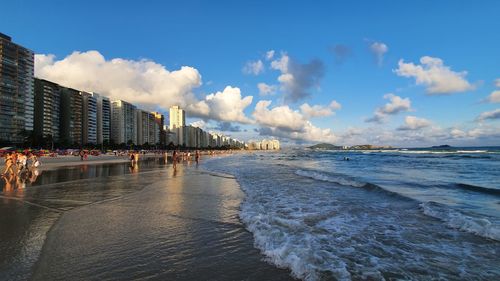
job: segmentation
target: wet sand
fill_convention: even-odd
[[[263,256],[253,246],[253,238],[240,222],[238,216],[240,202],[244,196],[235,180],[229,176],[212,175],[192,166],[178,165],[176,170],[153,159],[142,163],[138,167],[130,169],[127,164],[92,165],[86,169],[94,170],[78,177],[60,177],[52,175],[47,183],[1,193],[0,201],[0,251],[0,280],[131,280],[142,279],[165,280],[290,280],[289,271],[278,269],[262,260]]]

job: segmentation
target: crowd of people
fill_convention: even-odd
[[[20,188],[24,187],[27,180],[32,183],[35,182],[40,173],[37,168],[41,163],[36,155],[28,152],[9,152],[4,155],[5,162],[5,166],[4,170],[1,175],[5,182],[5,190],[9,190],[13,188],[14,185]]]
[[[1,176],[14,175],[19,175],[25,173],[29,173],[33,169],[37,168],[40,164],[38,157],[34,154],[27,152],[28,153],[20,152],[11,152],[4,155],[5,162],[5,168]]]

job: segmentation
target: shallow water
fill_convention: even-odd
[[[255,246],[275,265],[290,268],[294,276],[307,280],[396,279],[498,280],[500,276],[500,198],[498,194],[500,179],[500,155],[483,153],[478,158],[475,152],[445,153],[435,154],[431,152],[344,152],[291,150],[275,153],[253,153],[208,162],[205,166],[209,169],[235,175],[246,194],[239,217],[253,234]]]
[[[43,172],[33,185],[22,188],[4,189],[0,199],[0,209],[4,215],[0,217],[0,280],[130,280],[145,279],[168,280],[191,280],[201,278],[208,280],[290,280],[290,273],[262,261],[263,256],[254,248],[251,234],[245,230],[238,217],[239,207],[243,194],[234,180],[225,176],[213,176],[191,166],[179,165],[176,170],[155,160],[149,160],[130,170],[126,164],[89,165],[85,167],[67,167]]]

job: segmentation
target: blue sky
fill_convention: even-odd
[[[500,89],[495,80],[500,78],[500,23],[498,19],[499,1],[337,1],[183,1],[8,1],[3,4],[0,31],[13,37],[13,41],[30,48],[45,58],[37,71],[38,76],[84,90],[97,91],[115,98],[129,99],[147,108],[164,108],[173,103],[180,103],[189,111],[189,121],[213,130],[233,129],[224,133],[243,139],[276,137],[285,142],[295,143],[323,141],[342,144],[374,143],[401,146],[413,146],[449,143],[457,145],[500,145],[500,94],[494,95]],[[124,88],[105,86],[108,68],[102,66],[117,58],[125,60],[128,67],[137,73]],[[170,72],[150,79],[151,70],[145,61],[154,62]],[[301,109],[304,103],[326,112],[317,117]],[[275,88],[273,95],[262,95],[257,87],[260,82]],[[259,61],[263,64],[253,75],[245,65]],[[257,103],[265,100],[273,101],[269,106],[262,105],[256,111]],[[109,75],[119,86],[118,70]],[[266,52],[275,50],[273,59],[266,59]],[[288,67],[280,68],[278,64],[286,62],[282,58],[289,59]],[[327,107],[334,99],[341,107]],[[422,57],[431,57],[427,65],[421,62]],[[90,78],[85,72],[103,73]],[[376,116],[377,109],[379,117],[375,122],[366,122]],[[181,70],[182,66],[188,66],[196,71]],[[75,50],[81,55],[68,58]],[[184,78],[177,81],[176,70]],[[400,99],[392,101],[389,92]],[[98,55],[85,53],[92,50],[98,51]],[[157,82],[163,77],[171,83]],[[92,58],[104,57],[104,63]],[[402,66],[410,69],[403,75]],[[428,82],[417,83],[419,77]]]

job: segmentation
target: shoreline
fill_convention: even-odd
[[[34,193],[38,194],[37,203],[60,211],[47,232],[35,264],[31,265],[31,280],[60,279],[84,280],[92,276],[107,279],[133,279],[149,277],[188,280],[198,276],[221,280],[254,279],[292,280],[288,270],[279,269],[263,261],[264,256],[253,245],[253,236],[245,228],[239,218],[240,204],[244,194],[234,177],[181,163],[175,171],[170,163],[166,166],[123,175],[119,177],[87,178],[69,182],[54,183],[47,186],[39,185],[34,189],[27,188],[24,192],[25,199],[32,201]],[[57,161],[43,166],[56,170],[71,163],[82,164],[94,164],[95,168],[102,166],[100,161]],[[102,185],[104,189],[117,189],[121,194],[108,194],[107,198],[95,197],[96,193],[103,192],[99,189],[84,193],[90,186]],[[14,205],[37,212],[51,212],[16,200]],[[54,191],[61,192],[70,200],[54,201]],[[117,266],[123,269],[126,275],[110,270],[101,273],[100,268],[113,268]],[[191,255],[180,254],[176,251],[171,251],[183,246]],[[161,261],[162,266],[156,266],[158,254],[168,260]],[[144,269],[134,268],[137,263],[152,265]],[[148,245],[128,247],[138,241]],[[133,260],[125,267],[119,260]],[[123,166],[118,162],[103,161],[114,165]],[[76,198],[69,196],[65,192],[75,192]],[[178,237],[191,237],[181,243]],[[127,242],[115,248],[117,241]],[[175,266],[184,262],[191,266]],[[107,255],[97,262],[94,258]],[[157,231],[158,224],[162,226],[163,231]],[[109,215],[117,213],[111,221]],[[143,275],[144,271],[150,272],[149,276]],[[179,224],[188,227],[179,229]],[[123,190],[123,183],[129,190]],[[198,260],[206,261],[199,264]],[[153,250],[159,247],[161,251]]]

